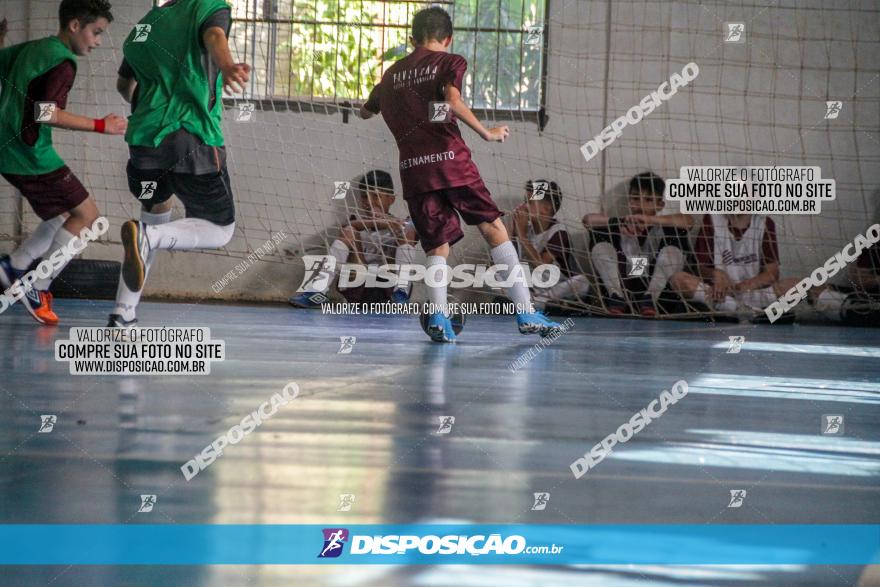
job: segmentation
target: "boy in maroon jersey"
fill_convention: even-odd
[[[438,279],[426,278],[430,303],[445,310],[434,314],[428,320],[428,334],[435,342],[455,342],[455,337],[449,320],[446,292],[450,271],[446,261],[452,245],[463,237],[459,215],[470,225],[476,225],[491,247],[493,263],[508,267],[497,274],[504,281],[515,270],[522,276],[518,255],[500,218],[502,213],[492,200],[458,128],[457,119],[461,119],[485,140],[502,142],[510,133],[507,125],[486,129],[461,99],[461,85],[468,64],[463,57],[449,53],[453,30],[449,14],[438,6],[418,11],[413,20],[411,41],[415,50],[390,67],[360,110],[361,117],[367,119],[381,112],[400,150],[400,170],[404,196],[427,257],[427,275],[440,275]],[[561,327],[533,309],[529,291],[521,278],[508,289],[508,297],[518,305],[517,322],[521,333],[547,335]]]

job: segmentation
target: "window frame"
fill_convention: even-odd
[[[271,65],[266,68],[266,88],[274,88],[276,71],[276,57],[278,25],[294,23],[318,26],[326,24],[338,26],[369,26],[376,29],[409,28],[409,25],[391,24],[369,25],[354,22],[299,19],[285,19],[277,17],[277,3],[272,0],[245,0],[249,6],[253,2],[255,6],[262,2],[265,8],[271,8],[272,17],[232,18],[232,27],[244,25],[245,58],[255,63],[258,44],[252,41],[258,24],[268,24],[266,63]],[[547,76],[549,37],[548,18],[552,0],[537,0],[544,3],[543,32],[540,47],[541,68],[538,91],[538,107],[534,109],[506,108],[471,108],[481,120],[520,122],[536,122],[542,131],[549,120],[546,112]],[[263,111],[282,111],[333,114],[341,113],[346,123],[351,113],[351,99],[338,97],[296,96],[273,96],[246,99],[223,97],[223,104],[228,109],[242,101],[254,102]],[[483,33],[513,33],[516,29],[483,27],[462,27],[456,30],[477,34]],[[438,3],[428,0],[381,0],[428,5]],[[500,42],[495,61],[497,85],[500,49]],[[256,80],[253,76],[249,86],[251,96],[255,93]],[[447,0],[443,3],[454,4],[454,0]],[[468,66],[472,67],[472,62],[470,57]],[[358,103],[362,99],[354,98]]]

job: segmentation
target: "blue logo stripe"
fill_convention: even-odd
[[[318,558],[326,539],[327,526],[307,525],[38,525],[0,525],[0,564],[59,565],[145,564],[150,565],[207,564],[611,564],[880,564],[880,525],[357,525],[347,526],[348,538],[338,558]],[[397,548],[405,536],[413,544],[439,543],[442,538],[475,537],[478,550],[493,533],[503,538],[522,537],[529,549],[536,546],[560,547],[557,552],[526,551],[513,554],[469,554],[462,548],[450,554],[423,554],[417,547]],[[366,554],[351,554],[355,546]],[[401,537],[381,541],[374,537]],[[374,554],[383,548],[392,554]]]

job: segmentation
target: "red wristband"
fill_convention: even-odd
[[[103,134],[105,131],[105,119],[93,119],[94,127],[94,132]]]

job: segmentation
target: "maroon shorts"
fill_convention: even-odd
[[[66,165],[59,169],[46,174],[36,175],[26,175],[2,174],[4,178],[18,190],[27,199],[35,213],[43,220],[47,220],[69,211],[81,204],[90,195],[79,180]]]
[[[503,215],[492,199],[482,180],[478,180],[472,184],[414,195],[406,200],[410,214],[423,249],[428,251],[447,243],[453,244],[463,237],[459,216],[469,225],[475,225],[485,222],[492,222]]]

